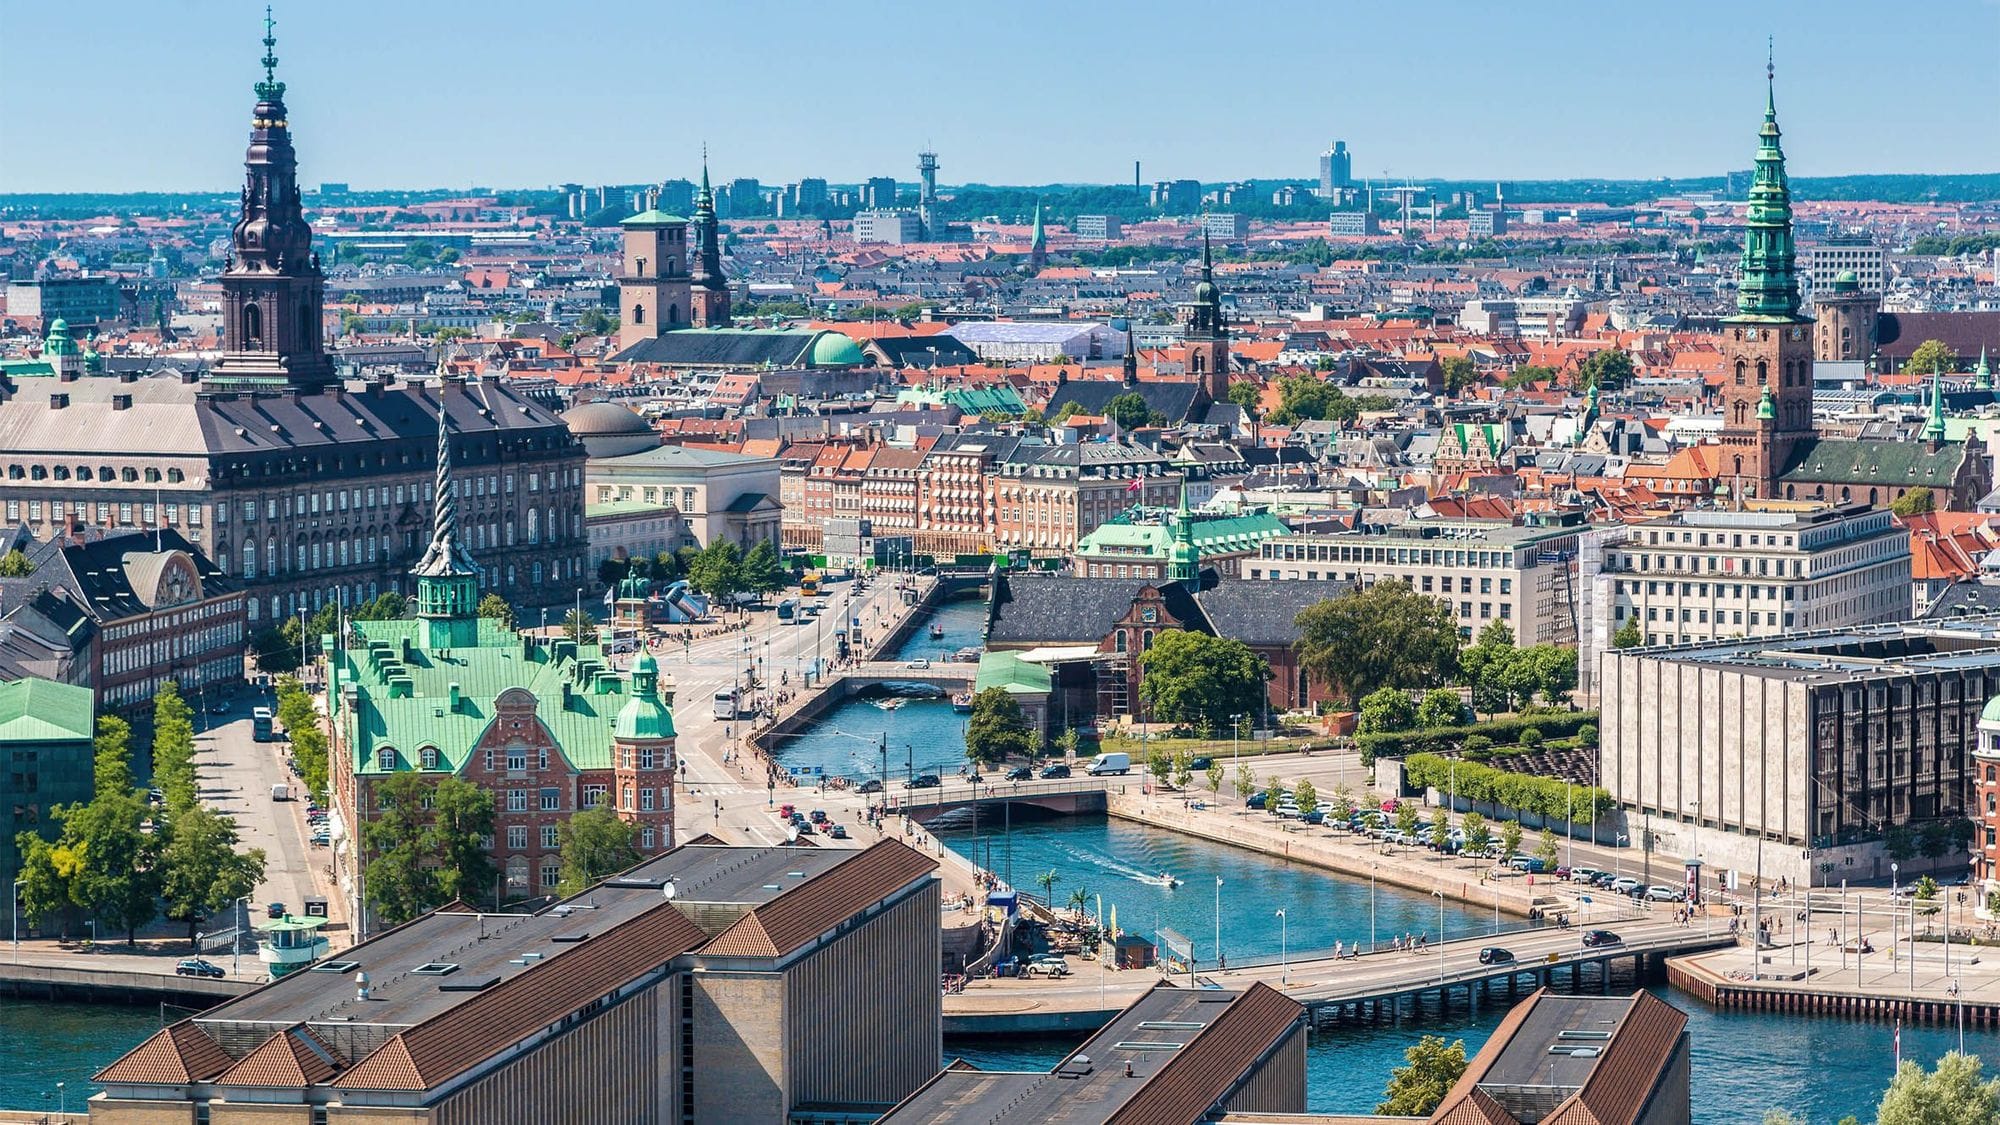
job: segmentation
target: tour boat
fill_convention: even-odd
[[[955,693],[951,698],[951,702],[954,712],[967,713],[972,710],[973,702],[973,694],[969,692]]]

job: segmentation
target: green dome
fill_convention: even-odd
[[[1985,705],[1981,715],[1981,723],[1990,722],[2000,724],[2000,696],[1996,696]]]
[[[1844,292],[1854,292],[1859,290],[1859,279],[1857,273],[1851,269],[1839,273],[1834,280],[1832,286],[1835,291]]]
[[[615,719],[612,737],[616,740],[652,740],[673,739],[676,735],[670,708],[661,700],[657,691],[658,665],[650,653],[642,651],[635,660],[631,669],[632,698],[622,707]]]
[[[859,346],[850,338],[840,333],[829,330],[820,333],[810,348],[810,365],[816,367],[848,367],[865,365],[866,360]]]
[[[79,349],[71,335],[65,319],[57,318],[51,324],[45,340],[43,353],[44,357],[79,355]]]

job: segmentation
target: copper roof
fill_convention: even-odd
[[[294,1088],[325,1082],[347,1064],[339,1053],[304,1025],[300,1024],[266,1041],[216,1079],[216,1083],[227,1085]]]
[[[1129,1101],[1107,1119],[1107,1125],[1160,1125],[1167,1122],[1199,1122],[1299,1021],[1304,1009],[1295,1001],[1261,982],[1252,985],[1170,1059]]]
[[[767,958],[784,957],[853,916],[856,911],[888,897],[893,892],[936,868],[934,861],[897,840],[887,839],[866,849],[862,853],[749,911],[700,950],[702,956]]]
[[[434,1087],[612,991],[621,984],[698,946],[706,935],[664,898],[658,906],[565,954],[537,964],[465,1002],[394,1036],[332,1084],[345,1089],[427,1090]]]
[[[129,1083],[177,1085],[206,1080],[230,1068],[233,1060],[190,1020],[184,1020],[156,1033],[94,1076],[97,1083]]]

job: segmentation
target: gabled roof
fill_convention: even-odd
[[[704,957],[777,958],[787,956],[856,913],[935,869],[936,863],[896,839],[886,839],[868,848],[865,853],[749,911],[699,950]]]
[[[92,693],[90,688],[36,678],[0,683],[0,744],[31,742],[74,741],[88,742],[92,739],[94,726]]]
[[[293,1088],[325,1082],[345,1066],[346,1062],[335,1049],[304,1025],[300,1024],[270,1038],[215,1080],[218,1084],[246,1086]]]
[[[1109,402],[1123,394],[1136,394],[1146,403],[1148,410],[1163,415],[1170,426],[1185,422],[1195,410],[1198,399],[1206,399],[1201,384],[1191,380],[1159,380],[1141,381],[1132,387],[1113,380],[1072,380],[1055,389],[1043,412],[1052,417],[1070,403],[1075,403],[1084,414],[1104,415]]]
[[[1127,613],[1143,588],[1154,587],[1165,597],[1168,611],[1177,619],[1192,624],[1204,622],[1200,610],[1181,582],[1156,579],[1092,578],[1042,574],[1001,572],[997,577],[987,634],[988,644],[1098,644],[1110,633],[1113,624]]]
[[[1204,1121],[1246,1078],[1257,1063],[1300,1024],[1303,1008],[1295,1001],[1259,981],[1243,992],[1223,1013],[1171,1056],[1163,1067],[1126,1104],[1107,1118],[1107,1125],[1152,1125],[1156,1123]]]
[[[127,1083],[159,1085],[181,1085],[210,1079],[230,1068],[234,1061],[189,1018],[163,1029],[93,1076],[98,1084]]]
[[[1779,479],[1788,484],[1857,484],[1895,490],[1915,487],[1952,488],[1970,450],[1964,443],[1946,442],[1933,451],[1923,443],[1910,441],[1821,439],[1805,444]]]

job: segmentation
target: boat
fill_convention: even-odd
[[[906,701],[896,696],[873,701],[874,705],[883,710],[890,711],[900,708]]]
[[[960,692],[952,695],[951,700],[952,707],[955,712],[966,713],[971,712],[973,705],[973,692]]]
[[[1184,882],[1167,873],[1163,872],[1156,876],[1148,877],[1142,877],[1139,881],[1150,885],[1159,886],[1169,890],[1180,886]]]
[[[945,632],[943,626],[938,623],[934,623],[930,626],[929,633],[930,637],[935,640],[944,638]]]

